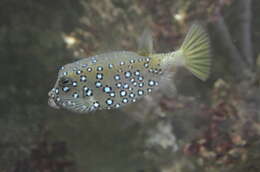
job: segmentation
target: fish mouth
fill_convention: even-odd
[[[60,109],[60,107],[55,103],[54,99],[50,97],[48,100],[48,105],[53,108],[56,109]]]
[[[48,101],[48,105],[53,108],[56,109],[60,109],[60,108],[56,103],[54,99],[55,97],[55,93],[54,95],[53,90],[51,90],[48,94],[49,98]]]

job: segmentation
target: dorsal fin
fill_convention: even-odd
[[[138,54],[143,55],[141,56],[146,56],[152,53],[153,53],[153,43],[152,32],[149,28],[145,28],[143,32],[138,40]]]

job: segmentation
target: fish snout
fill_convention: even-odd
[[[55,99],[55,91],[54,87],[51,91],[50,90],[48,94],[49,98],[48,101],[48,105],[53,108],[58,109],[60,108],[56,103],[54,99]]]
[[[48,96],[54,98],[55,96],[55,88],[51,89],[48,93]]]

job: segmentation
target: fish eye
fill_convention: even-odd
[[[66,77],[62,77],[59,82],[59,85],[62,86],[68,86],[72,85],[72,80],[70,78]]]

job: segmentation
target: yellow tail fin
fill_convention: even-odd
[[[204,81],[209,77],[211,64],[211,57],[210,42],[209,37],[207,33],[202,26],[198,25],[199,24],[194,24],[189,31],[181,47],[176,53],[178,54],[178,58],[182,58],[182,59],[184,63],[183,65],[197,77],[202,80]]]

